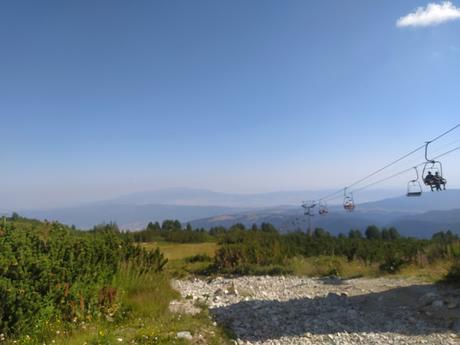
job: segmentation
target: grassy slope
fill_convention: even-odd
[[[206,310],[196,316],[179,315],[170,313],[168,307],[170,301],[179,298],[178,293],[172,289],[169,283],[172,274],[177,275],[189,274],[210,264],[210,262],[187,263],[186,258],[200,254],[205,254],[212,258],[219,245],[215,243],[179,244],[159,242],[144,244],[149,249],[159,248],[169,260],[167,267],[167,272],[144,277],[132,277],[128,268],[122,269],[115,279],[113,285],[118,287],[120,292],[118,305],[123,306],[119,313],[122,317],[105,321],[94,321],[79,325],[64,325],[58,322],[49,326],[50,339],[56,344],[89,344],[120,344],[124,343],[137,344],[189,344],[183,340],[176,339],[175,334],[180,331],[189,331],[193,334],[202,336],[200,344],[225,344],[229,342],[224,330],[213,326]],[[343,258],[332,257],[304,258],[297,257],[287,260],[285,264],[293,274],[305,276],[316,276],[327,275],[335,270],[340,275],[346,278],[361,276],[377,276],[381,274],[376,266],[371,266],[358,262],[348,262]],[[434,281],[440,278],[449,270],[450,262],[439,262],[423,268],[407,266],[400,272],[399,276],[421,276]],[[17,343],[31,344],[35,343],[25,337]],[[28,221],[23,225],[31,226],[33,222]]]
[[[147,344],[190,344],[185,341],[176,339],[175,334],[180,331],[189,331],[193,334],[202,336],[201,340],[191,344],[228,344],[229,340],[225,330],[213,326],[206,310],[196,316],[179,315],[170,313],[167,308],[170,301],[179,297],[178,293],[170,287],[169,280],[172,276],[185,276],[201,270],[212,263],[204,262],[188,263],[186,258],[200,254],[205,254],[212,258],[219,245],[215,243],[181,244],[174,243],[156,242],[143,244],[146,248],[151,249],[159,247],[168,259],[167,272],[158,279],[140,281],[126,276],[126,272],[119,275],[117,285],[122,286],[125,293],[123,297],[124,303],[131,311],[131,316],[119,323],[106,322],[88,325],[84,331],[78,330],[69,336],[56,338],[56,344],[107,344],[124,343]],[[335,272],[344,278],[365,277],[376,277],[382,275],[377,265],[368,265],[358,261],[348,262],[345,258],[337,257],[314,257],[310,258],[296,257],[286,261],[285,265],[293,274],[303,276],[324,276]],[[417,276],[432,281],[438,280],[445,276],[451,266],[451,262],[445,261],[439,261],[425,267],[406,266],[394,277]],[[117,339],[124,339],[120,343]]]
[[[189,342],[176,338],[176,333],[180,331],[189,331],[195,336],[202,336],[202,344],[216,345],[228,343],[223,331],[213,326],[208,316],[207,311],[203,310],[199,315],[192,316],[169,313],[168,306],[170,301],[179,297],[177,292],[171,289],[168,275],[164,274],[160,276],[145,278],[141,281],[130,278],[126,271],[118,276],[117,285],[123,287],[125,293],[122,297],[123,303],[129,316],[119,321],[91,323],[75,329],[68,334],[54,337],[55,343],[60,345],[103,344],[189,344]]]
[[[222,345],[227,344],[229,340],[224,329],[218,328],[213,325],[206,309],[199,314],[194,316],[173,314],[168,309],[169,301],[180,298],[178,293],[172,289],[169,282],[172,275],[184,271],[187,265],[184,258],[199,254],[205,254],[213,256],[217,247],[215,243],[184,244],[164,243],[148,243],[143,245],[150,250],[159,247],[168,259],[167,271],[161,275],[157,275],[142,278],[130,276],[129,269],[121,270],[114,281],[114,285],[120,287],[124,293],[120,301],[128,310],[129,316],[119,322],[102,322],[86,325],[83,330],[80,328],[65,336],[55,337],[56,344],[68,345],[87,344],[120,344],[124,343],[137,344],[191,344],[184,340],[177,339],[175,335],[180,331],[189,331],[200,340],[196,344]]]
[[[158,247],[165,256],[170,261],[183,259],[187,257],[193,256],[199,254],[206,254],[211,257],[213,257],[218,246],[217,244],[212,242],[192,244],[183,244],[160,242],[155,242],[151,243],[147,243],[143,244],[146,248],[150,249],[154,249]]]
[[[300,276],[307,276],[311,277],[324,276],[336,274],[346,279],[361,277],[377,277],[385,275],[393,277],[418,277],[433,282],[439,281],[443,279],[449,271],[452,265],[452,261],[447,259],[443,260],[439,260],[423,267],[412,264],[403,266],[400,272],[391,275],[380,272],[378,263],[369,265],[357,260],[349,262],[345,258],[339,257],[334,257],[322,256],[320,257],[311,257],[307,258],[301,257],[297,257],[290,259],[287,263],[287,267],[291,270],[293,274]]]
[[[125,344],[190,344],[188,341],[175,338],[178,331],[189,331],[195,337],[191,344],[204,344],[214,345],[227,344],[228,340],[224,330],[213,325],[206,308],[199,314],[194,316],[174,314],[169,311],[168,307],[171,300],[180,298],[179,293],[170,286],[171,270],[161,273],[151,273],[141,276],[132,273],[137,270],[132,270],[128,267],[122,267],[114,278],[112,285],[118,289],[116,304],[112,307],[114,316],[106,319],[90,320],[80,323],[66,323],[59,320],[48,322],[39,334],[33,331],[36,325],[30,325],[30,334],[22,334],[16,339],[8,338],[0,341],[3,344],[29,344],[86,345]],[[167,265],[172,266],[185,257],[201,253],[213,255],[217,244],[209,243],[193,245],[186,244],[182,245],[161,243],[146,245],[150,248],[160,247],[171,261]],[[46,235],[49,225],[43,222],[21,218],[13,222],[16,227],[30,231],[34,229]]]
[[[185,262],[184,258],[198,254],[211,254],[211,248],[215,248],[216,244],[180,244],[160,243],[159,245],[171,260],[168,264],[170,270],[164,274],[141,278],[131,277],[128,269],[121,271],[114,283],[124,291],[121,301],[128,312],[129,316],[119,321],[107,322],[96,322],[77,327],[66,333],[55,326],[55,330],[61,333],[54,338],[56,344],[60,345],[95,344],[120,344],[124,343],[141,344],[190,344],[190,342],[176,339],[175,334],[180,331],[190,331],[194,336],[201,335],[201,340],[191,344],[229,344],[225,330],[213,326],[206,310],[198,315],[192,316],[173,314],[168,311],[168,306],[170,301],[179,297],[178,293],[171,288],[169,282],[172,273],[177,274],[185,271],[189,273],[190,265]],[[364,276],[372,277],[381,275],[376,266],[370,266],[357,262],[348,263],[344,258],[320,257],[318,258],[293,258],[287,264],[295,275],[310,276],[318,276],[330,274],[331,269],[339,269],[339,274],[345,278]],[[445,274],[449,266],[447,262],[440,262],[435,265],[431,265],[424,268],[406,267],[397,276],[419,276],[435,281]],[[157,245],[149,244],[154,247]]]
[[[384,274],[379,270],[378,264],[369,265],[359,261],[348,262],[345,258],[339,257],[296,257],[286,260],[285,266],[293,275],[314,277],[317,276],[326,276],[334,273],[339,275],[344,278],[367,277],[377,277]],[[168,271],[177,276],[184,276],[204,269],[211,263],[207,262],[187,263],[185,258],[200,254],[205,254],[212,258],[219,244],[213,243],[181,244],[163,242],[145,243],[146,248],[152,249],[159,247],[168,259]],[[439,260],[424,267],[413,265],[404,266],[400,272],[391,276],[400,277],[411,277],[416,276],[431,281],[438,281],[444,278],[453,263],[448,260]]]

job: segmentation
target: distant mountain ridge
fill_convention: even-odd
[[[324,195],[324,191],[309,192],[307,191],[279,192],[256,194],[232,194],[212,192],[207,190],[177,188],[151,192],[137,193],[101,202],[72,207],[43,210],[18,210],[21,215],[41,219],[56,220],[68,224],[74,224],[78,227],[86,229],[103,222],[117,222],[121,228],[133,230],[141,229],[150,221],[162,221],[166,219],[177,219],[184,223],[190,222],[194,227],[230,226],[236,223],[242,223],[248,226],[268,221],[283,231],[302,230],[306,229],[306,220],[299,205],[301,200],[313,199],[316,194]],[[442,228],[460,231],[457,220],[457,213],[460,208],[460,190],[449,190],[437,193],[426,192],[421,198],[408,198],[404,196],[387,198],[377,201],[358,203],[355,213],[345,213],[340,205],[331,205],[329,214],[323,217],[317,216],[313,218],[313,225],[323,227],[332,233],[347,232],[352,228],[363,229],[372,223],[381,226],[396,225],[401,232],[413,236],[425,236]],[[366,194],[371,199],[381,195],[394,195],[394,191],[383,191]],[[213,201],[217,203],[213,205],[200,205]],[[359,201],[365,200],[363,195],[359,194]]]
[[[333,234],[346,233],[352,229],[358,229],[363,231],[370,225],[376,225],[380,227],[396,227],[401,234],[408,236],[425,238],[430,237],[433,233],[444,230],[450,230],[460,234],[460,209],[445,211],[431,211],[415,215],[405,215],[403,216],[399,213],[389,213],[385,215],[378,215],[370,213],[363,213],[357,212],[353,214],[336,213],[323,216],[315,216],[312,222],[313,227],[321,227]],[[272,224],[283,232],[296,231],[306,231],[307,227],[307,219],[301,216],[287,213],[283,214],[268,213],[262,214],[257,214],[254,212],[240,214],[212,217],[206,219],[196,220],[191,222],[192,226],[197,227],[209,228],[219,226],[223,226],[228,227],[237,223],[241,223],[248,227],[254,224],[260,224],[264,222],[268,222]]]
[[[450,210],[460,208],[460,190],[454,190],[448,190],[440,192],[429,192],[423,193],[421,197],[407,197],[403,196],[388,198],[382,200],[364,203],[358,207],[370,210],[385,210],[386,212],[395,211],[415,212],[416,213],[425,212],[433,210]]]
[[[331,190],[309,190],[287,191],[279,191],[259,193],[229,193],[217,192],[205,189],[181,188],[169,188],[152,191],[133,193],[95,203],[98,204],[135,204],[139,205],[148,204],[165,204],[172,205],[205,206],[244,207],[258,208],[263,207],[273,207],[283,205],[287,205],[298,206],[303,200],[312,199],[317,199],[323,196],[331,193]],[[363,202],[382,199],[397,195],[399,191],[393,190],[374,190],[363,192],[360,196],[360,200]]]
[[[122,229],[137,230],[144,228],[151,221],[156,221],[161,222],[167,219],[176,219],[182,222],[188,222],[197,217],[208,217],[228,213],[235,213],[246,211],[248,208],[237,208],[213,206],[191,206],[169,205],[153,204],[143,205],[121,204],[102,204],[100,205],[90,205],[68,208],[63,208],[43,210],[21,210],[20,214],[30,218],[54,220],[70,225],[72,224],[83,229],[90,229],[95,225],[103,223],[116,222]]]
[[[358,229],[363,230],[369,225],[373,224],[383,227],[395,226],[400,232],[408,236],[423,237],[428,237],[435,232],[448,229],[460,233],[460,190],[450,190],[445,192],[433,193],[425,193],[421,198],[396,197],[357,205],[356,211],[351,213],[344,212],[341,206],[332,206],[329,213],[324,216],[316,215],[313,219],[313,227],[321,227],[335,234],[342,232],[346,233],[351,229]],[[194,226],[208,228],[215,226],[230,226],[236,223],[241,223],[247,226],[264,222],[270,222],[282,231],[307,230],[307,220],[298,208],[276,208],[270,209],[256,210],[235,214],[195,220],[190,223]]]

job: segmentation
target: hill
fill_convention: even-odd
[[[276,207],[282,205],[290,205],[295,206],[299,205],[302,200],[311,199],[317,199],[326,194],[331,193],[331,190],[308,190],[286,191],[279,191],[263,193],[227,193],[217,192],[205,189],[181,188],[169,188],[159,190],[134,193],[103,201],[96,203],[105,205],[112,204],[131,204],[135,205],[158,204],[177,205],[200,206],[208,206],[243,207],[247,208]],[[361,202],[380,200],[386,198],[397,195],[399,191],[391,190],[374,190],[363,192],[360,196]]]
[[[368,225],[373,224],[383,227],[395,226],[403,235],[419,237],[428,237],[435,232],[448,229],[460,233],[460,190],[451,190],[441,193],[426,193],[420,198],[397,197],[358,205],[356,211],[352,213],[346,213],[337,205],[330,208],[330,212],[325,216],[316,215],[312,220],[313,227],[321,227],[335,234],[342,232],[347,232],[351,229],[359,229],[364,230]],[[274,208],[258,210],[235,214],[230,214],[191,221],[192,226],[208,228],[215,226],[230,226],[236,223],[241,223],[247,226],[269,222],[283,231],[306,230],[308,221],[298,208],[290,207]]]
[[[376,201],[365,203],[359,206],[360,209],[371,210],[383,210],[387,212],[399,211],[419,213],[435,210],[450,210],[460,208],[460,190],[454,190],[448,190],[441,192],[429,192],[423,193],[421,197],[414,197],[410,198],[403,196],[388,198]]]
[[[306,221],[301,209],[297,206],[301,200],[313,197],[320,192],[291,191],[256,194],[233,194],[219,193],[207,190],[177,188],[141,193],[136,193],[110,200],[80,206],[42,210],[19,210],[22,215],[39,219],[57,220],[66,224],[74,224],[81,228],[87,229],[98,223],[107,222],[117,222],[122,228],[134,230],[143,228],[150,221],[162,221],[166,219],[177,219],[183,222],[189,222],[195,227],[230,226],[238,222],[249,226],[255,223],[269,222],[284,231],[306,229]],[[408,198],[404,196],[386,198],[376,201],[362,202],[366,197],[359,195],[356,211],[350,214],[344,212],[340,205],[331,205],[328,216],[314,217],[312,225],[325,228],[332,233],[347,232],[352,228],[363,229],[370,224],[381,226],[398,226],[406,235],[417,236],[425,236],[441,228],[459,231],[458,222],[453,218],[460,208],[460,190],[448,190],[441,193],[425,193],[419,198]],[[378,191],[367,195],[368,198],[375,197],[380,194],[391,193]],[[453,214],[442,214],[430,211],[449,211]]]
[[[150,204],[144,205],[122,204],[95,204],[69,208],[62,208],[43,210],[24,210],[20,211],[21,215],[32,218],[40,219],[55,220],[65,224],[71,224],[75,225],[79,228],[86,229],[92,228],[96,224],[115,222],[123,229],[135,230],[144,228],[148,222],[153,221],[161,222],[166,219],[176,219],[182,222],[187,222],[198,217],[208,217],[228,213],[235,213],[247,210],[243,208],[238,208],[211,206],[188,206],[172,205]]]
[[[236,214],[250,210],[279,207],[279,205],[298,205],[303,199],[314,199],[331,191],[284,191],[265,193],[240,194],[236,193],[223,193],[202,189],[180,188],[171,188],[152,191],[134,193],[107,200],[64,208],[13,210],[3,213],[8,214],[12,211],[16,211],[25,216],[40,219],[57,220],[66,224],[73,224],[80,228],[86,229],[102,222],[115,222],[124,229],[136,230],[142,228],[150,221],[162,221],[166,219],[177,219],[182,222],[228,214]],[[363,198],[373,200],[379,199],[384,195],[393,195],[395,191],[377,190],[363,194]]]

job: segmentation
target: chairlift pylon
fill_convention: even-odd
[[[304,208],[304,215],[311,216],[313,216],[312,209],[317,206],[317,202],[315,201],[306,201],[301,204],[302,208]]]
[[[406,196],[409,197],[420,197],[422,194],[422,187],[419,181],[419,173],[417,167],[414,167],[414,169],[416,173],[416,178],[408,182],[407,187],[407,191]]]

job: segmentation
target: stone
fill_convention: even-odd
[[[419,300],[420,301],[422,305],[428,305],[432,303],[434,301],[439,297],[438,294],[437,294],[433,292],[429,292],[420,297]]]
[[[201,312],[201,309],[192,304],[190,300],[180,301],[174,300],[170,302],[169,306],[169,310],[174,313],[183,314],[195,315]]]
[[[357,311],[353,309],[349,309],[347,312],[347,317],[350,319],[355,319],[359,316],[358,315]]]
[[[199,296],[210,295],[209,299],[199,298],[202,302],[208,305],[211,322],[210,327],[222,325],[231,331],[237,344],[270,345],[338,345],[397,344],[401,345],[430,344],[458,344],[460,329],[460,315],[457,311],[460,305],[460,296],[449,291],[447,287],[430,285],[413,278],[362,278],[346,280],[339,284],[324,284],[324,279],[289,276],[280,277],[260,276],[225,277],[217,277],[212,280],[173,280],[173,285],[181,294],[184,299],[186,295]],[[195,334],[192,340],[200,344],[199,335]],[[235,291],[237,285],[239,292]]]
[[[458,303],[457,303],[454,301],[449,301],[447,304],[447,308],[450,309],[454,309],[458,307]]]
[[[450,327],[451,330],[455,332],[460,332],[460,319],[458,319],[453,321]]]
[[[436,308],[440,308],[444,306],[444,301],[442,300],[437,300],[433,301],[431,305]]]
[[[193,338],[192,334],[188,331],[180,331],[182,332],[178,332],[176,336],[178,336],[176,337],[180,339],[184,339],[191,340]]]
[[[224,295],[224,290],[220,288],[219,287],[216,291],[215,289],[214,295],[216,296],[220,296]]]

